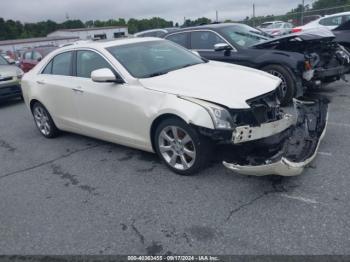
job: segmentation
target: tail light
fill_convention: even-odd
[[[293,28],[292,30],[292,34],[293,33],[301,32],[303,30],[300,28]]]
[[[305,71],[307,71],[312,70],[312,66],[310,62],[309,61],[305,61],[304,64]]]

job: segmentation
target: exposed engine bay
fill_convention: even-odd
[[[301,174],[303,170],[315,157],[320,143],[325,133],[326,129],[328,114],[328,100],[323,97],[305,97],[293,100],[293,108],[289,108],[289,113],[283,111],[279,106],[279,102],[277,96],[277,90],[246,101],[250,105],[250,109],[229,110],[233,121],[232,125],[234,130],[218,131],[211,132],[206,129],[200,129],[201,133],[215,141],[219,148],[217,154],[218,160],[223,162],[224,166],[233,171],[240,174],[257,176],[268,175],[294,176]]]

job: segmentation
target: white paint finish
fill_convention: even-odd
[[[125,45],[140,42],[155,41],[167,41],[154,38],[136,38],[118,40],[110,42],[82,42],[75,45],[63,47],[53,52],[42,60],[38,65],[24,76],[23,81],[24,99],[28,106],[32,99],[39,100],[48,110],[52,116],[57,126],[61,129],[152,152],[151,131],[152,123],[160,116],[167,114],[175,115],[192,124],[214,130],[213,120],[204,106],[179,97],[179,95],[192,97],[221,104],[225,107],[239,109],[248,107],[246,100],[272,91],[277,88],[280,83],[279,79],[266,73],[249,68],[216,62],[211,62],[172,71],[165,75],[146,79],[137,79],[131,76],[127,71],[105,48],[112,46]],[[98,53],[109,62],[125,81],[125,84],[111,83],[97,83],[88,78],[48,75],[40,74],[43,68],[55,55],[72,50],[91,50]]]
[[[209,63],[196,65],[191,67],[170,72],[171,73],[154,78],[140,80],[141,84],[150,89],[182,96],[192,97],[217,103],[232,108],[249,108],[246,100],[272,91],[278,87],[280,83],[280,79],[264,72],[249,68],[225,63],[209,61]]]

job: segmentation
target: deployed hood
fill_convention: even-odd
[[[278,87],[281,81],[280,79],[264,72],[246,67],[239,66],[225,63],[210,61],[210,62],[172,71],[164,75],[139,80],[144,87],[150,89],[163,92],[200,99],[223,105],[230,108],[250,108],[245,101],[272,91]]]
[[[0,78],[15,76],[17,76],[23,74],[23,71],[19,68],[17,66],[9,65],[0,65]]]
[[[271,39],[254,45],[250,47],[257,48],[267,48],[280,44],[284,42],[295,41],[301,42],[305,41],[324,40],[329,39],[327,40],[332,40],[336,37],[335,36],[329,29],[325,28],[319,28],[315,29],[311,29],[279,37],[275,38],[271,38]]]

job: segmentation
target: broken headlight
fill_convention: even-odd
[[[232,119],[230,114],[225,108],[213,103],[212,103],[202,100],[194,98],[185,97],[181,97],[181,98],[195,103],[200,105],[206,109],[210,115],[212,119],[215,129],[227,130],[232,129]]]
[[[211,116],[214,123],[215,128],[218,129],[230,129],[232,128],[231,124],[232,120],[230,115],[228,111],[225,109],[216,105],[209,105],[205,107],[207,109]]]

